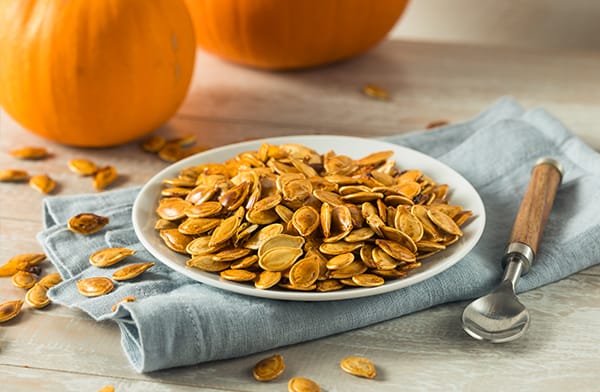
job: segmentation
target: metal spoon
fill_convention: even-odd
[[[463,328],[470,336],[480,340],[488,340],[494,343],[507,342],[518,338],[526,332],[530,323],[529,313],[525,307],[518,299],[515,293],[515,286],[519,277],[527,273],[534,261],[535,255],[556,194],[557,189],[562,179],[563,169],[559,162],[549,158],[543,158],[537,161],[532,171],[531,179],[517,215],[513,228],[510,240],[502,260],[505,270],[502,280],[498,287],[489,294],[474,301],[465,308],[462,317]]]

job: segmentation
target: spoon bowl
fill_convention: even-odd
[[[511,282],[505,281],[489,294],[476,300],[466,307],[462,316],[463,329],[471,336],[479,340],[486,340],[496,343],[501,343],[510,341],[518,338],[524,334],[529,327],[530,319],[529,313],[525,307],[518,299],[514,293]]]

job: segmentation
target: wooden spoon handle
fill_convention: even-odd
[[[548,158],[541,158],[534,166],[529,184],[515,221],[510,239],[510,243],[521,243],[530,247],[534,256],[537,251],[545,225],[549,216],[554,200],[556,192],[562,180],[562,168],[558,162]]]

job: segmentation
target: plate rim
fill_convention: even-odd
[[[234,143],[218,147],[199,153],[176,162],[164,168],[154,175],[145,183],[136,196],[132,209],[132,222],[136,236],[143,246],[150,254],[168,267],[181,273],[189,278],[216,288],[238,294],[268,299],[299,301],[332,301],[366,297],[398,290],[414,285],[437,275],[451,267],[460,261],[477,245],[484,231],[486,219],[485,208],[481,197],[473,185],[457,171],[435,158],[409,147],[379,139],[351,136],[322,134],[324,135],[297,135],[270,137]],[[162,187],[162,179],[171,176],[182,168],[194,164],[200,164],[197,160],[204,157],[249,147],[254,148],[265,142],[272,144],[297,143],[304,144],[318,139],[325,140],[330,139],[345,143],[360,142],[377,143],[392,149],[407,150],[421,158],[428,160],[450,172],[460,181],[465,183],[467,192],[477,208],[469,208],[477,211],[476,222],[476,228],[470,241],[452,254],[450,261],[444,260],[428,269],[402,279],[387,281],[385,285],[368,288],[349,288],[342,290],[327,292],[314,292],[267,290],[260,290],[246,284],[221,280],[216,274],[198,270],[194,270],[166,257],[145,237],[141,212],[143,208],[144,199],[149,197],[154,200],[158,200],[159,194],[151,198],[148,194],[152,188]],[[175,256],[186,256],[172,251]],[[337,144],[332,144],[334,152]],[[237,153],[232,151],[232,157]],[[150,210],[155,211],[153,205]]]

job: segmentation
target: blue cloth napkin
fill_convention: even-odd
[[[138,251],[127,263],[154,260],[137,239],[131,224],[131,208],[139,188],[122,189],[99,194],[50,197],[44,203],[45,229],[37,236],[48,256],[65,280],[48,293],[56,303],[81,309],[97,320],[113,320],[121,329],[123,350],[136,370],[142,372],[241,356],[362,327],[447,302],[474,298],[486,293],[497,284],[502,273],[500,260],[535,161],[542,156],[553,157],[562,163],[566,172],[537,255],[537,262],[529,273],[519,281],[517,290],[521,292],[555,281],[600,262],[600,204],[596,201],[600,193],[600,155],[571,134],[559,121],[541,109],[526,111],[510,98],[503,98],[472,120],[434,130],[416,132],[385,139],[426,153],[451,166],[469,180],[479,192],[486,206],[487,222],[483,236],[472,252],[450,269],[419,284],[398,291],[366,298],[318,303],[278,301],[242,296],[195,282],[159,263],[145,274],[143,279],[118,284],[111,294],[95,298],[85,298],[77,292],[75,282],[82,278],[101,275],[110,276],[116,268],[98,269],[88,263],[89,254],[106,247],[128,247]],[[88,236],[75,235],[66,228],[69,217],[81,212],[93,212],[110,218],[110,224],[98,233]],[[115,313],[110,309],[120,298],[134,294],[138,301],[122,304]]]

